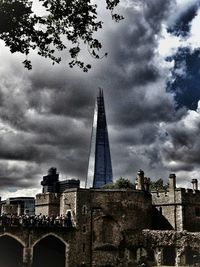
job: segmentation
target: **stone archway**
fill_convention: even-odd
[[[23,249],[24,247],[20,241],[15,238],[9,235],[3,235],[1,236],[0,237],[0,266],[5,267],[19,267],[23,266]]]
[[[37,242],[35,244],[33,248],[33,260],[32,267],[66,267],[67,265],[66,260],[66,244],[58,237],[52,234],[50,234],[45,236]]]

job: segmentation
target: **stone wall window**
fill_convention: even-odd
[[[85,243],[83,243],[82,248],[82,252],[85,252]]]
[[[82,230],[83,233],[86,233],[86,227],[87,226],[83,225]]]
[[[200,208],[198,207],[195,208],[195,213],[196,217],[200,217]]]
[[[82,214],[87,214],[88,210],[86,205],[83,205],[82,210]]]

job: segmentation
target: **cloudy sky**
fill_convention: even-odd
[[[46,60],[34,54],[29,55],[34,67],[31,71],[25,70],[21,62],[25,59],[19,54],[11,54],[0,40],[0,195],[4,198],[10,196],[33,195],[41,191],[40,182],[51,166],[57,167],[61,180],[68,178],[79,178],[83,185],[86,177],[90,138],[95,100],[99,87],[104,89],[110,143],[114,178],[122,176],[134,181],[138,169],[143,169],[146,176],[154,179],[163,178],[166,182],[169,173],[175,172],[177,176],[177,183],[181,186],[190,187],[191,178],[200,178],[200,140],[199,136],[200,126],[200,85],[200,1],[190,0],[122,0],[118,11],[126,18],[118,24],[113,22],[108,11],[102,6],[102,0],[98,0],[99,10],[104,21],[104,29],[97,34],[103,45],[102,54],[108,51],[108,57],[98,61],[94,60],[88,54],[84,48],[81,57],[93,66],[89,73],[84,73],[77,68],[68,69],[68,55],[62,55],[65,59],[58,66],[53,66]]]

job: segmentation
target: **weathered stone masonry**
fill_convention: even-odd
[[[5,228],[1,228],[0,231],[0,237],[4,236],[8,236],[13,238],[19,242],[23,247],[23,267],[30,267],[32,266],[34,246],[44,238],[47,236],[54,236],[62,241],[65,245],[66,252],[65,267],[74,266],[76,266],[74,254],[74,250],[76,246],[75,237],[75,230],[71,228],[70,229],[62,228],[46,228],[42,227],[32,228],[25,227],[21,228],[17,227],[18,228],[12,227],[9,227]]]
[[[194,266],[200,259],[200,192],[197,187],[197,183],[193,180],[193,189],[176,188],[176,178],[174,174],[169,175],[169,188],[166,192],[162,190],[150,192],[148,190],[148,184],[149,180],[144,177],[144,173],[140,171],[137,178],[137,190],[95,189],[85,189],[75,188],[65,190],[62,194],[52,193],[47,193],[36,195],[36,214],[50,215],[65,215],[70,212],[72,220],[72,227],[67,228],[63,227],[17,227],[0,228],[0,236],[9,235],[23,245],[23,267],[32,267],[34,253],[34,247],[47,236],[53,236],[61,240],[65,247],[65,267],[132,267],[140,265],[142,263],[147,263],[151,266],[160,266],[164,265],[169,266]]]

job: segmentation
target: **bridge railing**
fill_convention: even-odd
[[[37,215],[39,216],[21,215],[21,216],[10,214],[2,214],[4,215],[0,215],[0,227],[6,227],[4,226],[11,227],[73,227],[73,223],[71,219],[71,216],[68,215],[64,216],[53,216]]]

